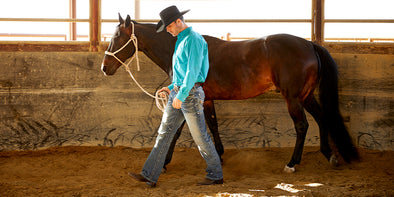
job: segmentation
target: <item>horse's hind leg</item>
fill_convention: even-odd
[[[206,121],[210,130],[212,134],[215,145],[216,151],[217,151],[221,161],[223,162],[222,158],[220,157],[223,155],[224,151],[223,145],[219,135],[218,126],[215,109],[214,107],[214,103],[212,100],[208,100],[204,102],[204,113]]]
[[[321,119],[322,115],[322,111],[320,106],[313,95],[312,93],[305,101],[304,104],[305,109],[311,114],[317,123],[319,127],[320,139],[320,149],[323,155],[329,160],[332,165],[337,165],[336,160],[332,155],[332,151],[329,145],[328,134],[328,132],[322,125]]]
[[[290,161],[285,168],[284,171],[290,173],[294,172],[295,170],[294,166],[300,163],[303,151],[304,144],[307,132],[309,125],[307,121],[305,113],[302,104],[297,100],[299,99],[287,99],[288,110],[292,119],[293,120],[297,136],[294,151],[292,157]]]

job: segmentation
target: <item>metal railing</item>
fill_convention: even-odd
[[[65,40],[63,41],[67,41],[67,35],[65,34],[26,34],[8,33],[0,33],[0,37],[5,37],[10,38],[8,37],[15,38],[59,38]]]
[[[313,21],[310,19],[186,19],[186,22],[191,23],[310,23]],[[14,22],[64,22],[69,23],[84,22],[88,23],[92,20],[88,19],[79,19],[57,18],[0,18],[0,23],[1,21]],[[323,23],[394,23],[394,19],[324,19]],[[64,38],[65,41],[67,41],[67,34],[30,34],[0,33],[0,37],[51,37]],[[324,38],[325,41],[353,41],[357,42],[366,41],[370,42],[379,41],[384,41],[393,42],[394,38]],[[158,19],[154,20],[150,19],[140,19],[136,22],[147,23],[157,23]],[[115,19],[101,19],[100,22],[103,23],[115,23],[119,21]],[[230,37],[233,39],[250,39],[254,37]],[[105,41],[110,36],[106,35],[99,36]],[[86,35],[76,35],[76,37],[81,38],[86,38]]]
[[[311,19],[190,19],[186,19],[186,22],[191,23],[311,23],[311,36],[310,40],[321,44],[326,41],[333,41],[348,42],[352,41],[359,42],[383,42],[385,41],[392,42],[394,38],[324,38],[324,25],[328,23],[390,23],[394,24],[394,19],[324,19],[324,0],[312,0],[312,14]],[[115,19],[101,19],[101,0],[90,0],[90,14],[89,19],[76,19],[71,10],[70,13],[70,18],[0,18],[0,21],[15,22],[61,22],[70,23],[70,33],[69,37],[71,41],[76,39],[82,35],[76,35],[75,27],[75,23],[89,23],[89,34],[88,38],[90,46],[90,51],[98,51],[102,40],[106,40],[108,36],[101,34],[101,23],[115,23],[119,21]],[[7,36],[22,37],[59,37],[64,38],[64,35],[29,34],[0,34],[1,37]],[[138,22],[147,23],[156,23],[159,19],[154,20],[150,19],[149,20],[137,19]],[[70,8],[75,10],[75,0],[70,0]],[[233,38],[229,37],[229,39],[237,39]],[[0,42],[0,50],[2,44]]]

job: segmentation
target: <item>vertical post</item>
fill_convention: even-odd
[[[76,0],[69,0],[69,15],[70,19],[76,19]],[[77,38],[76,28],[76,24],[75,22],[71,22],[69,25],[69,40],[75,41]]]
[[[135,15],[134,19],[136,20],[140,19],[140,0],[135,0]]]
[[[311,40],[316,43],[321,45],[324,41],[324,0],[312,0],[312,38]]]
[[[101,0],[90,0],[90,30],[89,34],[90,42],[90,51],[96,52],[98,49],[101,36]]]
[[[226,39],[227,41],[231,41],[231,36],[230,38],[231,34],[232,33],[227,33],[226,35]]]

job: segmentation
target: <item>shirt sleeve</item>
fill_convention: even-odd
[[[173,90],[174,86],[174,84],[172,83],[168,86],[169,90]]]
[[[187,63],[186,73],[183,82],[177,95],[178,99],[183,102],[189,94],[190,91],[193,87],[196,82],[202,66],[203,59],[203,55],[204,47],[206,47],[203,42],[202,42],[198,39],[189,39],[185,49],[184,49],[188,60]]]

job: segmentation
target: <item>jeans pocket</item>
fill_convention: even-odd
[[[190,93],[188,97],[186,99],[183,104],[183,109],[185,113],[201,113],[203,110],[203,106],[205,95],[202,89],[198,90],[194,90],[194,88]]]

